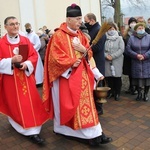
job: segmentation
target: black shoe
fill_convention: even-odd
[[[130,88],[126,91],[124,92],[127,94],[131,94],[131,89]]]
[[[131,95],[137,95],[138,93],[136,90],[135,91],[131,91]]]
[[[89,139],[84,139],[76,137],[69,136],[58,133],[57,134],[54,130],[53,133],[60,135],[64,137],[69,140],[73,140],[81,143],[87,144],[91,146],[98,146],[100,144],[101,140],[101,136],[95,137],[97,138]]]
[[[112,138],[110,137],[105,137],[107,136],[103,137],[102,136],[100,144],[106,144],[112,142]]]
[[[102,104],[96,103],[96,108],[98,115],[102,115],[103,113],[103,108]]]
[[[142,93],[138,93],[138,96],[136,97],[136,101],[138,101],[142,100]]]
[[[73,140],[79,142],[86,144],[89,144],[89,141],[86,139],[84,139],[76,137],[66,135],[59,133],[58,133],[53,130],[53,134],[54,133],[57,135],[59,135],[64,137],[69,140]]]
[[[91,139],[87,140],[89,145],[92,146],[98,146],[101,142],[101,136],[98,136],[98,137]]]
[[[146,103],[149,99],[149,98],[147,94],[144,94],[144,97],[143,99]]]
[[[39,88],[43,86],[43,83],[39,84],[36,84],[36,87]]]
[[[111,92],[109,95],[108,93],[107,99],[109,99],[113,97],[114,96]]]
[[[28,137],[32,140],[31,141],[37,144],[40,144],[44,143],[44,139],[40,138],[40,137],[37,133],[36,135],[32,135]]]
[[[95,138],[88,140],[89,141],[89,145],[92,146],[98,146],[100,144],[106,144],[112,142],[112,138],[110,137],[106,137],[103,133],[102,136],[99,136]]]
[[[97,110],[98,115],[103,115],[103,110]]]
[[[120,100],[120,95],[118,94],[115,95],[115,100],[118,101]]]
[[[131,87],[126,91],[124,92],[127,94],[135,95],[138,94],[137,89],[136,91],[136,87],[133,86]]]

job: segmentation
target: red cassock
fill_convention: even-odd
[[[34,74],[33,72],[30,76],[26,76],[25,72],[18,69],[14,67],[13,72],[14,70],[13,75],[4,74],[0,74],[0,112],[6,115],[11,117],[14,121],[21,125],[23,128],[27,128],[39,126],[46,122],[48,119],[48,115],[43,106],[42,101],[39,94],[37,89]],[[37,53],[30,42],[26,37],[20,36],[20,40],[19,44],[10,44],[7,40],[6,36],[4,36],[0,41],[0,60],[6,58],[10,58],[15,55],[14,54],[13,49],[18,46],[22,44],[27,44],[28,46],[28,58],[27,60],[31,61],[35,69],[37,61]]]
[[[52,119],[54,115],[52,99],[51,90],[52,85],[55,80],[59,78],[59,88],[60,110],[60,124],[68,126],[76,130],[79,129],[90,127],[97,125],[99,122],[94,102],[93,95],[94,81],[94,77],[92,72],[84,57],[78,67],[73,69],[69,79],[63,78],[61,75],[74,64],[77,59],[82,57],[83,54],[79,52],[74,50],[72,46],[72,42],[75,37],[79,38],[81,43],[87,48],[89,47],[89,43],[87,39],[80,30],[76,33],[72,33],[67,27],[66,23],[63,23],[57,31],[56,32],[58,33],[53,35],[51,40],[46,51],[45,64],[44,80],[43,89],[43,100],[45,107],[49,113]],[[89,55],[91,55],[91,51],[89,51]]]

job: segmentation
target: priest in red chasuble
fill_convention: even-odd
[[[91,145],[97,145],[107,143],[111,141],[111,138],[107,137],[103,134],[102,129],[100,124],[95,106],[93,97],[94,79],[95,74],[96,79],[100,80],[104,78],[103,76],[93,64],[90,60],[92,59],[92,54],[91,50],[88,51],[88,55],[86,57],[82,57],[85,52],[86,52],[89,45],[88,39],[85,36],[79,29],[81,25],[82,21],[82,15],[80,7],[75,4],[71,4],[73,5],[67,7],[66,18],[66,22],[62,23],[51,38],[46,52],[44,73],[43,96],[43,102],[46,109],[49,113],[51,119],[54,119],[54,131],[55,133],[71,137],[85,142]]]
[[[35,76],[34,76],[37,59],[37,53],[30,42],[27,38],[19,34],[19,22],[15,17],[11,16],[4,19],[4,26],[7,31],[7,34],[3,36],[0,40],[0,112],[8,116],[8,119],[13,128],[18,132],[28,137],[33,141],[39,144],[45,141],[39,136],[42,125],[44,123],[48,120],[48,114],[43,106],[40,96],[36,87]]]

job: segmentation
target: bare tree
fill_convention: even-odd
[[[102,6],[104,10],[110,8],[112,8],[114,12],[114,22],[118,24],[118,25],[120,29],[120,24],[122,23],[122,19],[123,13],[121,11],[121,7],[120,2],[121,4],[120,0],[100,0],[101,4],[101,6]],[[129,7],[132,6],[136,7],[134,8],[140,9],[141,6],[146,6],[146,4],[145,0],[124,0],[125,4],[126,2]]]
[[[144,0],[126,0],[126,2],[129,6],[133,6],[139,9],[141,5],[142,7],[142,5],[145,6],[146,5],[146,1]]]

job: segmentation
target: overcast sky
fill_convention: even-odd
[[[130,3],[131,5],[130,1],[132,1],[132,2],[136,4],[134,5],[138,5],[140,7],[143,3],[143,7],[145,3],[145,5],[149,4],[148,5],[150,4],[150,0],[119,0],[121,1],[121,6],[122,8],[129,7],[129,4],[131,7]],[[138,2],[138,3],[137,4],[137,2]]]
[[[130,1],[134,2],[138,0],[121,0],[121,10],[124,15],[126,15],[123,17],[129,17],[134,16],[132,17],[140,16],[144,16],[145,20],[146,19],[150,17],[150,0],[139,0],[139,3],[135,3],[135,5],[132,5],[131,6]],[[113,18],[114,11],[113,8],[109,7],[106,9],[105,9],[104,13],[101,14],[107,18],[107,19],[109,18]],[[141,4],[140,1],[141,1],[145,2]],[[139,7],[132,7],[136,5]],[[102,0],[104,1],[106,0]]]

